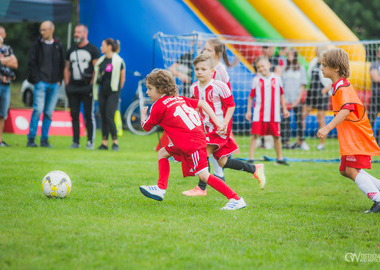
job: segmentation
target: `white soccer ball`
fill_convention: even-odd
[[[43,178],[42,183],[42,187],[43,191],[47,197],[66,198],[64,197],[68,196],[71,190],[72,184],[71,185],[71,180],[67,174],[61,171],[51,171]]]

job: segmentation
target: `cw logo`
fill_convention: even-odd
[[[361,255],[361,253],[358,254],[358,255],[355,253],[346,253],[345,257],[345,261],[350,262],[354,262],[354,261],[358,262]]]

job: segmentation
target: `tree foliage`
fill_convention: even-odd
[[[357,36],[361,40],[376,39],[380,39],[380,1],[378,0],[324,0],[326,3],[337,15]]]
[[[39,31],[40,23],[20,22],[22,23],[5,23],[1,24],[6,30],[7,35],[4,43],[9,45],[13,48],[14,53],[18,60],[19,66],[18,70],[14,71],[16,72],[17,81],[22,81],[27,78],[28,74],[27,66],[28,62],[29,52],[32,44],[35,39],[40,35]],[[67,48],[68,23],[55,23],[55,32],[54,34],[62,44],[65,49]],[[73,4],[73,8],[72,25],[75,26],[77,22],[76,13],[77,8],[76,7],[77,0],[72,0]]]

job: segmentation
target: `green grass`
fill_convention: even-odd
[[[265,163],[268,183],[264,192],[246,173],[225,170],[228,183],[247,203],[247,208],[238,211],[226,212],[219,210],[227,201],[223,196],[210,188],[206,197],[191,198],[181,195],[182,191],[192,188],[199,181],[195,178],[182,178],[180,164],[171,163],[171,171],[167,193],[162,203],[144,197],[139,190],[140,185],[157,184],[157,157],[153,149],[158,141],[156,135],[138,137],[127,133],[120,140],[121,152],[103,151],[85,151],[82,137],[82,149],[68,149],[72,139],[65,137],[50,137],[54,149],[26,148],[26,136],[4,134],[4,139],[13,147],[0,149],[0,269],[257,269],[378,269],[380,263],[348,263],[344,258],[347,252],[380,254],[380,215],[367,215],[362,213],[373,205],[352,182],[340,176],[338,172],[339,163],[294,163],[289,167]],[[42,193],[41,182],[45,174],[53,170],[62,170],[70,176],[73,184],[71,193],[66,199],[49,199]],[[374,164],[371,173],[380,177],[380,165]],[[96,144],[100,144],[100,133]]]

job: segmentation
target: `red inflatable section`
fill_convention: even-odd
[[[251,37],[250,33],[246,31],[246,30],[217,0],[189,0],[199,11],[212,25],[220,34],[227,35],[246,37]],[[255,46],[241,45],[239,46],[234,46],[237,51],[251,64],[253,63],[254,59],[258,56],[262,54],[261,46]]]

